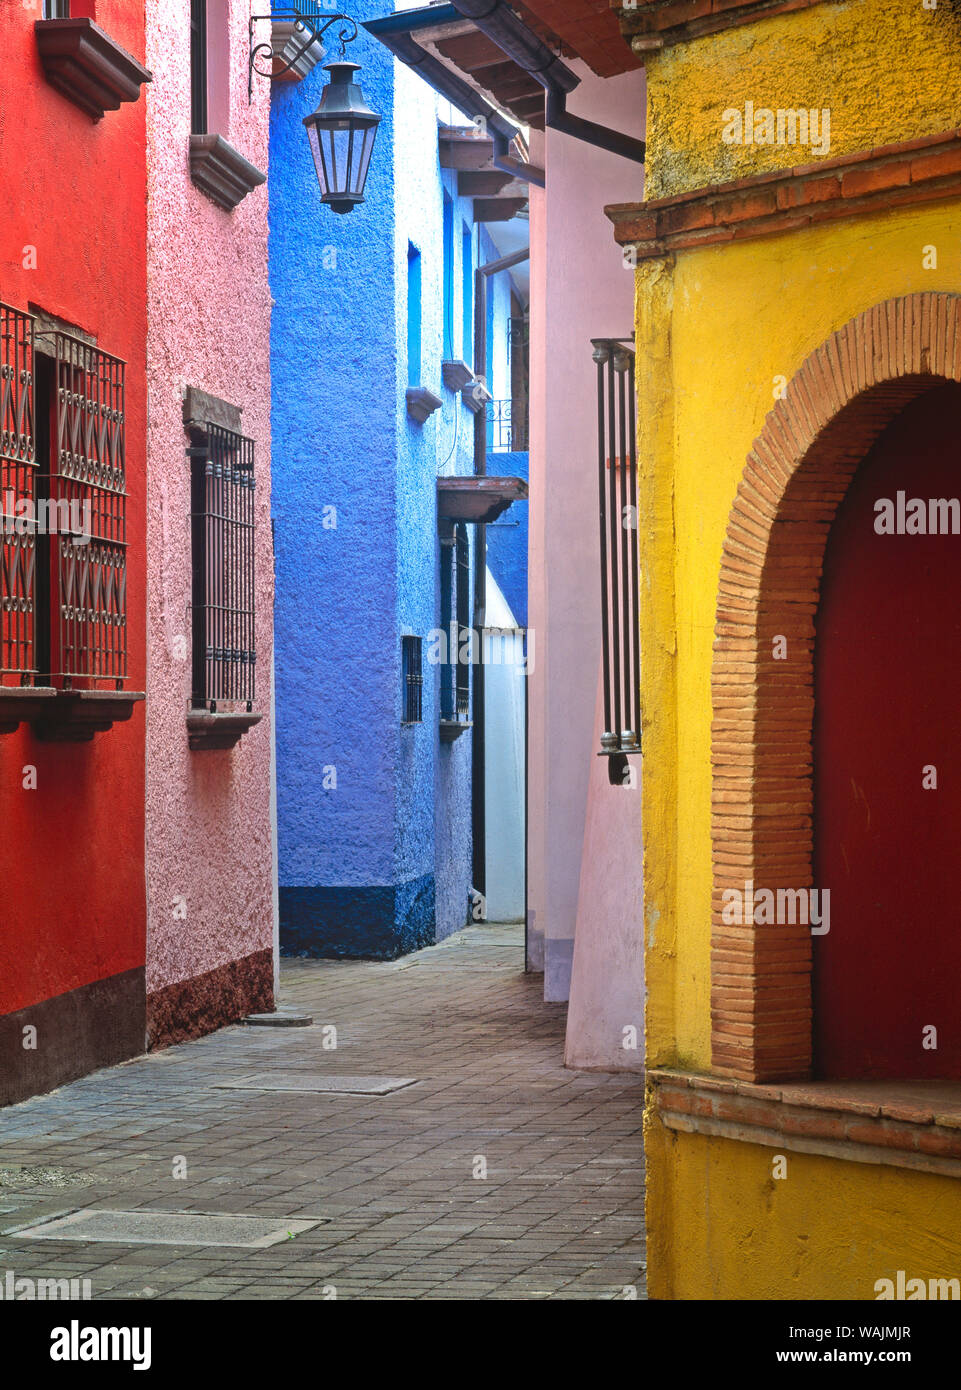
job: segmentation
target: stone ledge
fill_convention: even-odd
[[[432,413],[441,407],[442,403],[441,398],[427,388],[420,386],[416,387],[408,387],[406,391],[406,407],[408,416],[419,424],[425,423]]]
[[[42,742],[89,742],[96,734],[110,730],[114,724],[131,720],[136,705],[145,700],[145,692],[89,690],[58,690],[55,700],[43,703],[31,720],[35,737]]]
[[[451,743],[474,726],[471,720],[448,719],[442,717],[439,721],[439,736],[442,743]]]
[[[152,80],[152,74],[88,17],[36,20],[34,26],[41,65],[46,81],[98,123],[108,110],[118,110],[122,103],[138,101],[142,85]]]
[[[204,709],[193,709],[186,715],[190,750],[221,750],[233,748],[250,729],[260,722],[263,717],[260,713],[224,711],[211,711]]]
[[[24,687],[2,686],[0,690],[0,734],[15,732],[21,723],[33,721],[44,707],[51,708],[50,702],[55,699],[57,692],[54,687]]]
[[[849,1161],[903,1167],[961,1177],[961,1082],[814,1082],[768,1085],[659,1068],[648,1072],[656,1113],[665,1127],[679,1132],[699,1133],[788,1150],[820,1154]]]
[[[713,185],[650,201],[608,205],[604,211],[614,225],[616,242],[634,247],[637,260],[664,256],[675,251],[797,230],[822,222],[860,216],[924,202],[961,196],[961,129],[952,129],[935,135]]]
[[[266,176],[243,156],[220,135],[190,134],[190,168],[192,182],[217,205],[230,212],[253,190],[266,182]]]

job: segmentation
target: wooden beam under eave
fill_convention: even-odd
[[[506,221],[516,216],[526,206],[528,201],[527,197],[489,197],[489,198],[474,198],[474,222],[479,223]]]
[[[439,155],[441,168],[470,171],[489,167],[493,154],[493,143],[490,139],[481,138],[471,134],[457,135],[441,132],[439,136]]]
[[[508,185],[515,181],[510,173],[497,170],[469,170],[459,172],[457,182],[458,196],[495,196],[501,194]]]

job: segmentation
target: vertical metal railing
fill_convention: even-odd
[[[126,578],[125,363],[82,340],[58,331],[48,335],[55,363],[53,440],[45,521],[55,559],[50,570],[55,587],[51,636],[51,670],[67,688],[80,681],[109,681],[119,689],[127,675]]]
[[[253,440],[210,423],[204,431],[204,445],[192,451],[194,475],[192,488],[194,707],[216,709],[218,702],[238,702],[251,708],[255,697],[255,481]]]
[[[469,714],[471,679],[471,663],[460,659],[465,633],[470,633],[471,621],[471,574],[469,544],[466,524],[458,523],[456,527],[455,562],[456,605],[458,649],[453,658],[456,662],[456,703],[457,717],[465,721]],[[473,640],[469,638],[466,655],[471,656],[473,647]]]
[[[629,339],[593,339],[592,344],[597,373],[598,496],[600,552],[600,584],[604,726],[601,738],[601,752],[607,754],[623,754],[640,751],[639,567],[638,563],[634,353]]]
[[[423,718],[423,672],[422,637],[406,634],[402,639],[402,659],[403,701],[402,722],[406,724],[421,723]]]
[[[37,461],[34,416],[34,318],[0,302],[0,677],[14,675],[24,684],[36,675],[35,594],[37,553],[35,511]]]

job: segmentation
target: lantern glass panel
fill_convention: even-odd
[[[332,192],[338,193],[350,191],[350,161],[353,133],[349,122],[345,121],[330,131],[331,162],[329,169],[329,176]]]
[[[359,150],[359,154],[355,154],[356,175],[354,191],[362,195],[365,185],[376,133],[376,125],[369,124],[357,132]]]

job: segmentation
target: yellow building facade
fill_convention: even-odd
[[[698,4],[662,0],[621,11],[622,29],[648,70],[646,202],[608,209],[627,261],[635,266],[642,656],[649,1279],[652,1298],[875,1299],[898,1280],[961,1278],[961,1077],[831,1076],[818,1063],[812,981],[822,943],[810,924],[729,919],[730,891],[761,884],[776,893],[811,888],[819,812],[813,763],[819,588],[827,536],[860,462],[899,414],[940,384],[961,380],[961,5],[902,0]]]

